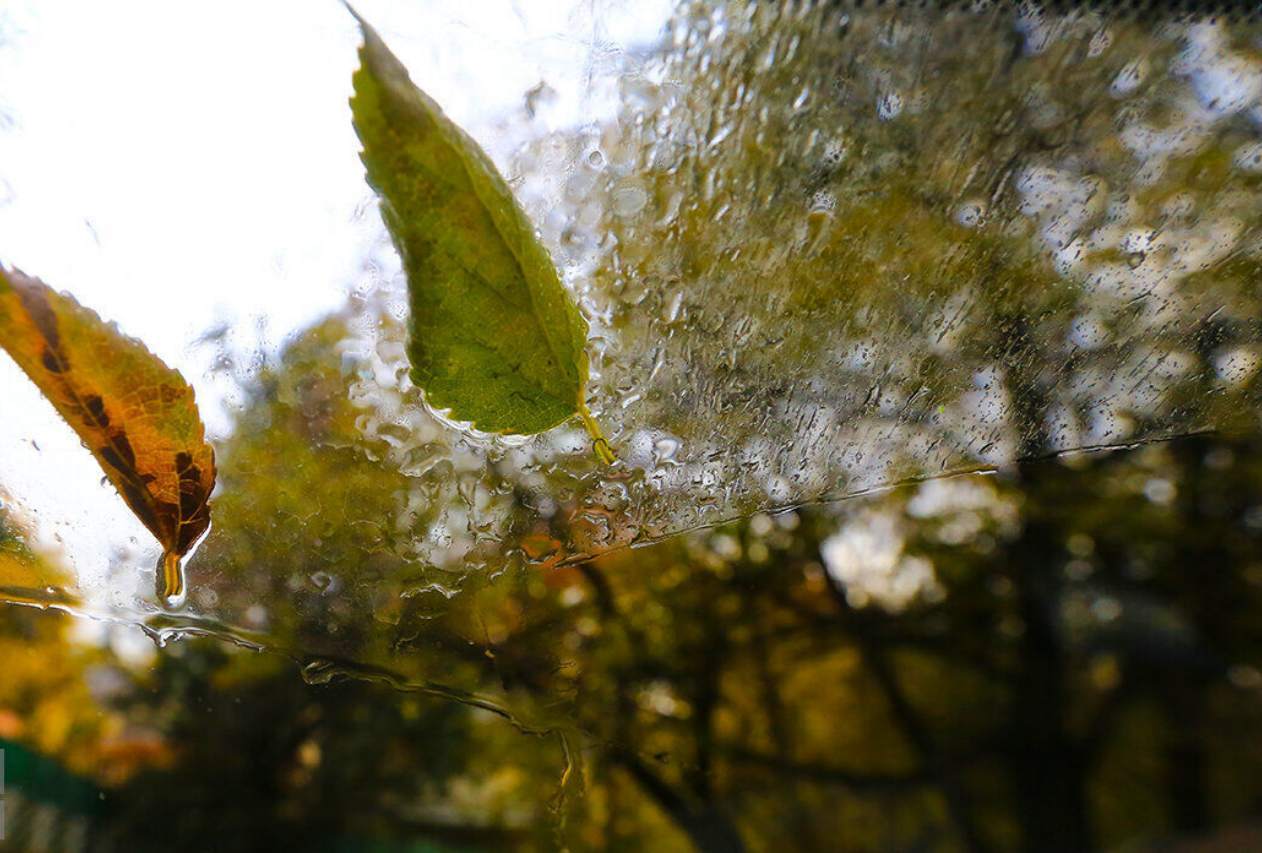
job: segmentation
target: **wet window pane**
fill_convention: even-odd
[[[175,607],[154,594],[162,548],[24,372],[0,355],[0,599],[44,609],[0,608],[0,742],[12,753],[6,818],[17,849],[40,849],[69,832],[83,844],[250,847],[266,832],[346,849],[414,841],[445,849],[707,849],[1086,850],[1211,838],[1246,850],[1258,842],[1261,547],[1262,26],[1255,15],[802,3],[366,4],[361,9],[422,87],[487,151],[532,222],[588,326],[586,400],[618,459],[603,464],[578,418],[533,436],[488,436],[431,407],[409,371],[409,283],[363,169],[347,103],[360,33],[339,4],[213,5],[165,10],[64,1],[0,9],[0,263],[71,293],[180,371],[193,388],[218,463],[209,534],[184,565],[187,599]]]

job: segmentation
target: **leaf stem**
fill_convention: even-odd
[[[592,447],[593,451],[603,464],[611,465],[616,461],[616,457],[608,441],[603,434],[600,425],[591,414],[584,401],[580,399],[578,403],[578,413],[582,419],[586,430],[592,441]]]

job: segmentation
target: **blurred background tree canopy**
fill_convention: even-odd
[[[523,732],[471,704],[351,678],[306,685],[291,661],[207,640],[175,642],[142,666],[68,642],[66,617],[5,609],[6,674],[0,713],[10,732],[100,781],[109,798],[101,834],[130,849],[269,847],[426,841],[439,849],[674,849],[799,848],[803,849],[1088,850],[1207,832],[1262,819],[1262,671],[1257,609],[1262,603],[1262,438],[1193,437],[1140,450],[1034,463],[1002,476],[936,480],[828,509],[755,516],[743,522],[491,586],[463,619],[478,631],[460,632],[452,615],[413,641],[447,677],[457,665],[516,705],[564,705],[574,778],[562,782],[567,757],[555,737]],[[139,754],[127,765],[119,741]]]

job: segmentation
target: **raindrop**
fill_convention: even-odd
[[[613,191],[612,200],[614,212],[621,217],[630,217],[640,212],[646,205],[648,201],[648,194],[638,183],[626,182]]]
[[[177,609],[184,604],[186,597],[186,591],[183,559],[181,555],[173,551],[168,551],[163,554],[157,566],[155,592],[160,602],[169,609]]]
[[[891,120],[899,116],[903,110],[904,104],[902,96],[896,92],[891,92],[883,95],[878,99],[877,108],[878,117],[883,121]]]
[[[313,586],[324,595],[330,595],[336,592],[339,585],[336,577],[325,571],[318,571],[310,575],[309,579]]]
[[[986,206],[983,202],[974,200],[963,203],[956,210],[954,218],[957,223],[968,228],[975,228],[984,220]]]

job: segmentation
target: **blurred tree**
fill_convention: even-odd
[[[450,621],[420,641],[475,649],[488,693],[496,682],[510,708],[521,693],[536,703],[561,703],[584,736],[581,791],[572,788],[559,829],[548,806],[561,772],[553,740],[525,736],[469,706],[352,682],[308,688],[278,659],[197,641],[162,656],[148,688],[132,696],[128,715],[161,725],[180,759],[172,768],[143,774],[120,793],[130,838],[170,839],[307,840],[315,846],[331,837],[429,837],[493,848],[552,846],[557,832],[579,849],[699,848],[900,849],[1095,849],[1170,833],[1196,834],[1259,814],[1260,634],[1256,626],[1262,474],[1260,440],[1198,437],[1142,450],[1032,463],[1005,477],[937,480],[834,507],[768,516],[571,566],[543,567],[453,601],[482,635],[461,636]],[[427,658],[449,676],[468,659],[459,651]]]

